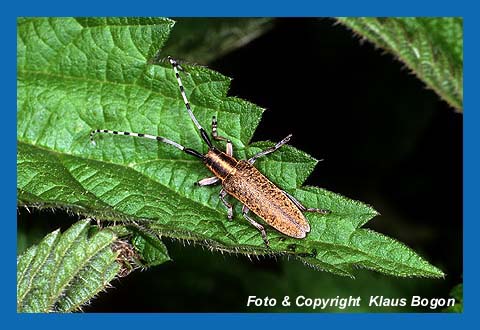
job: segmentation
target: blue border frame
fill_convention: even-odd
[[[4,43],[10,45],[2,54],[3,59],[2,90],[7,100],[3,115],[8,124],[2,127],[6,131],[3,140],[7,161],[1,162],[4,185],[1,201],[9,216],[3,222],[7,234],[3,235],[2,244],[7,256],[5,271],[1,272],[2,286],[2,321],[12,323],[16,329],[61,328],[75,329],[113,327],[125,329],[146,325],[156,328],[165,327],[180,328],[205,326],[211,329],[237,328],[248,329],[253,327],[266,326],[274,328],[313,327],[387,327],[391,329],[402,329],[406,327],[443,329],[466,326],[471,321],[478,320],[474,314],[478,305],[478,282],[473,277],[475,269],[471,262],[477,259],[474,235],[479,226],[476,205],[479,200],[475,190],[480,184],[477,170],[480,166],[476,141],[480,140],[478,125],[480,106],[478,99],[467,97],[479,88],[473,83],[480,76],[478,60],[478,34],[479,26],[476,5],[463,0],[451,1],[437,0],[419,1],[405,0],[397,3],[377,0],[368,1],[340,0],[334,2],[313,4],[304,0],[287,3],[245,0],[240,3],[228,3],[224,0],[206,1],[193,1],[145,2],[95,1],[85,0],[81,2],[39,1],[27,1],[10,3],[10,8],[3,10],[2,28]],[[464,16],[464,65],[465,93],[464,104],[466,120],[464,120],[464,248],[464,304],[464,314],[94,314],[38,315],[17,314],[15,304],[16,288],[16,241],[14,233],[16,229],[16,88],[14,81],[16,77],[16,16],[87,16],[94,16],[241,16]]]

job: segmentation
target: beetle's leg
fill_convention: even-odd
[[[226,141],[226,154],[230,156],[234,155],[233,154],[233,147],[232,142],[228,139],[224,137],[218,135],[217,128],[217,121],[216,116],[213,116],[212,119],[212,135],[215,140],[220,141]]]
[[[227,192],[222,188],[219,194],[219,197],[223,204],[224,204],[228,211],[227,216],[229,220],[232,220],[233,216],[233,208],[232,206],[225,198],[227,194]]]
[[[219,178],[214,176],[215,177],[210,177],[202,179],[195,183],[196,185],[201,186],[205,186],[212,185],[218,182],[219,180]]]
[[[243,215],[247,221],[249,221],[254,227],[260,231],[265,244],[266,244],[267,247],[270,248],[269,243],[269,241],[267,237],[266,232],[263,226],[251,218],[248,214],[249,210],[250,211],[246,205],[243,205],[242,210]]]
[[[233,146],[230,140],[228,140],[226,146],[226,154],[230,156],[233,156]]]
[[[257,159],[261,157],[269,154],[272,153],[277,150],[283,145],[287,143],[290,139],[292,135],[293,134],[289,134],[288,136],[279,142],[274,146],[258,153],[249,159],[248,161],[250,164],[254,164],[254,163]]]
[[[218,135],[217,128],[218,124],[217,121],[216,116],[213,116],[212,119],[212,135],[215,140],[224,141],[230,141],[226,138]]]
[[[330,210],[315,208],[308,208],[303,205],[294,197],[285,191],[282,190],[282,191],[302,212],[314,212],[324,214],[328,214],[332,212]]]

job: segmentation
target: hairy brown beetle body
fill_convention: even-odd
[[[232,157],[216,149],[208,152],[205,156],[204,161],[209,169],[222,181],[222,185],[226,192],[236,198],[250,210],[262,219],[268,224],[282,233],[295,238],[304,238],[310,230],[309,224],[300,210],[284,192],[275,185],[252,165],[246,161],[242,160],[238,161]]]

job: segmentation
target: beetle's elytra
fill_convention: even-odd
[[[306,208],[292,196],[275,185],[253,166],[256,160],[275,151],[290,140],[291,134],[272,147],[260,152],[247,160],[238,160],[233,157],[233,147],[231,141],[217,134],[217,120],[213,117],[211,134],[214,140],[226,142],[226,151],[222,152],[213,145],[207,133],[194,116],[189,102],[186,96],[180,76],[179,69],[183,70],[174,58],[168,57],[174,71],[186,109],[191,119],[199,131],[202,138],[209,148],[208,152],[204,155],[197,151],[183,146],[167,138],[147,134],[99,129],[91,131],[90,137],[93,144],[95,144],[93,137],[97,133],[104,133],[122,135],[128,135],[156,140],[173,146],[191,155],[201,159],[214,176],[200,180],[197,184],[201,186],[211,185],[220,181],[222,185],[219,197],[227,209],[227,216],[230,221],[233,217],[233,207],[225,198],[227,194],[233,196],[243,204],[242,212],[244,217],[248,221],[261,232],[263,239],[268,248],[269,242],[264,227],[249,216],[249,210],[254,213],[268,224],[284,234],[296,238],[304,238],[310,230],[310,226],[302,212],[315,212],[328,215],[328,210],[313,208]]]

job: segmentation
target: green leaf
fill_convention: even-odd
[[[135,234],[132,240],[133,245],[142,257],[142,260],[145,266],[150,267],[158,265],[170,260],[167,249],[163,242],[155,235],[141,231],[134,227],[131,230],[136,233]]]
[[[66,312],[78,310],[99,292],[105,290],[120,270],[120,266],[116,261],[117,254],[112,251],[111,245],[117,237],[108,229],[99,231],[89,238],[89,231],[90,227],[89,222],[84,220],[77,223],[61,235],[59,229],[49,234],[38,244],[27,249],[17,260],[17,312]]]
[[[258,231],[242,219],[240,203],[235,203],[233,222],[226,219],[226,210],[218,198],[219,188],[193,186],[196,181],[212,175],[201,162],[170,146],[153,141],[125,136],[97,135],[95,147],[88,141],[91,129],[109,129],[162,135],[186,146],[204,152],[208,151],[186,113],[173,70],[167,64],[157,65],[148,62],[162,46],[172,26],[173,21],[162,19],[20,19],[18,31],[18,197],[21,204],[67,208],[81,215],[138,225],[156,235],[195,241],[215,250],[249,254],[288,254],[302,259],[306,264],[341,275],[352,276],[353,267],[363,267],[398,276],[440,277],[444,274],[401,243],[376,233],[359,228],[378,213],[371,207],[319,188],[301,186],[318,161],[288,145],[272,155],[259,160],[255,165],[274,182],[308,206],[325,208],[332,211],[330,215],[307,214],[312,230],[306,239],[296,240],[267,228],[272,249],[266,248]],[[208,127],[214,114],[218,117],[220,135],[227,136],[233,141],[235,157],[244,159],[273,143],[267,142],[247,146],[262,115],[262,109],[246,101],[226,96],[230,79],[205,68],[183,64],[185,71],[181,76],[193,111],[202,125]],[[156,263],[156,255],[149,261]]]
[[[177,24],[164,48],[162,53],[167,54],[174,54],[179,58],[190,62],[206,64],[235,49],[243,46],[263,33],[272,27],[272,19],[268,18],[181,18],[177,20]]]
[[[463,19],[459,17],[438,18],[428,17],[419,17],[417,18],[338,18],[339,21],[376,45],[391,53],[401,61],[442,98],[460,112],[463,108]]]
[[[455,305],[446,308],[444,311],[454,313],[462,313],[463,311],[463,284],[461,283],[455,286],[454,286],[450,293],[451,297],[455,298]]]

